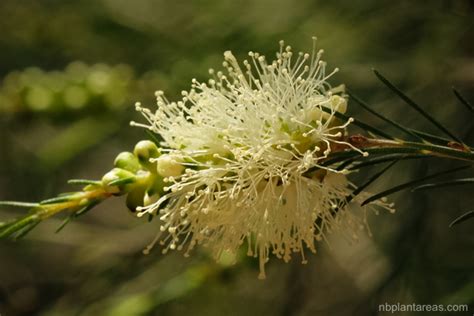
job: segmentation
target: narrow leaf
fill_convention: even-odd
[[[464,105],[465,105],[467,109],[473,112],[474,112],[474,106],[469,103],[453,86],[452,88],[453,92],[460,102]]]
[[[416,130],[412,129],[410,129],[412,132],[418,135],[424,139],[429,141],[432,142],[444,145],[448,144],[451,140],[446,138],[441,137]]]
[[[97,201],[93,201],[91,202],[87,205],[80,209],[76,212],[74,213],[74,217],[78,217],[83,215],[89,211],[94,207],[100,203],[100,202],[98,199]]]
[[[465,213],[458,217],[450,223],[449,227],[453,227],[453,226],[465,221],[469,219],[474,217],[474,210],[472,211],[468,211],[470,212]]]
[[[436,177],[466,169],[471,167],[470,165],[455,168],[436,173],[411,181],[401,184],[379,193],[374,195],[367,199],[361,204],[362,206],[367,204],[378,199],[400,191],[404,189],[408,188],[421,183],[425,181]]]
[[[362,168],[371,166],[376,165],[382,163],[389,162],[395,160],[405,160],[416,159],[429,158],[429,156],[421,155],[399,154],[391,154],[393,155],[389,155],[375,158],[367,161],[363,161],[347,169],[352,170],[357,170]]]
[[[35,222],[40,221],[39,217],[37,215],[33,214],[34,215],[28,215],[24,217],[14,221],[6,225],[0,229],[0,239],[9,237]]]
[[[73,220],[78,217],[85,214],[86,213],[99,203],[101,201],[94,201],[81,208],[77,211],[65,218],[58,228],[56,229],[55,233],[58,233],[63,230],[64,227]]]
[[[336,163],[343,162],[347,160],[353,161],[351,160],[356,157],[361,157],[360,153],[354,150],[349,151],[341,152],[340,152],[333,154],[326,160],[321,163],[322,166],[330,166]]]
[[[70,215],[63,220],[63,221],[60,225],[55,231],[56,234],[60,232],[73,218],[73,215],[72,214]]]
[[[474,178],[465,178],[463,179],[458,179],[440,182],[433,183],[421,185],[416,187],[412,189],[412,192],[422,190],[444,187],[461,185],[468,184],[473,184],[474,182]]]
[[[112,181],[107,185],[112,186],[118,186],[126,184],[129,184],[135,182],[136,178],[134,177],[129,177],[127,178],[119,179]]]
[[[41,221],[39,219],[35,221],[24,227],[15,233],[13,239],[16,240],[23,238],[23,237],[38,225]]]
[[[37,207],[40,205],[37,203],[22,202],[14,201],[0,201],[0,206],[10,206],[14,207],[31,208]]]
[[[441,131],[459,143],[464,143],[460,139],[455,136],[450,132],[440,123],[436,120],[424,110],[421,107],[394,85],[387,79],[376,70],[374,68],[373,71],[380,81],[383,83],[402,99],[404,101],[434,125]]]
[[[358,156],[351,158],[347,159],[341,163],[341,164],[337,166],[336,170],[340,170],[339,171],[344,169],[348,166],[352,164],[357,161],[361,157],[356,157]]]
[[[369,105],[354,95],[349,92],[348,93],[348,94],[355,102],[357,104],[375,116],[391,125],[410,136],[411,136],[418,140],[422,140],[422,138],[418,135],[402,125],[382,115],[376,111],[372,109]]]
[[[92,180],[80,179],[72,179],[67,181],[68,184],[83,185],[99,185],[102,183],[99,181]]]
[[[77,197],[72,194],[71,195],[61,196],[41,201],[40,204],[41,205],[55,204],[57,203],[68,202]]]
[[[470,161],[474,161],[474,151],[470,148],[466,146],[464,148],[467,150],[460,150],[459,148],[446,146],[437,145],[429,143],[421,143],[409,142],[407,141],[402,143],[404,144],[402,145],[418,149],[420,153],[424,153],[429,152],[434,156],[441,156],[463,160]]]
[[[380,171],[372,176],[369,180],[362,185],[356,188],[351,194],[351,195],[346,198],[346,203],[348,203],[366,188],[392,167],[392,166],[396,164],[399,160],[394,160],[396,161],[393,161]]]

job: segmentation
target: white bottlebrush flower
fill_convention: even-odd
[[[158,215],[162,222],[160,234],[150,248],[158,241],[166,253],[169,249],[185,250],[185,255],[198,244],[210,247],[217,258],[223,251],[235,253],[244,243],[248,244],[248,254],[259,258],[261,277],[265,277],[264,266],[271,254],[288,261],[294,252],[300,253],[305,263],[304,250],[316,251],[315,243],[325,238],[325,233],[337,230],[353,235],[365,224],[365,216],[359,217],[353,214],[364,193],[347,205],[345,199],[355,187],[346,179],[347,170],[337,171],[321,164],[335,149],[348,148],[359,150],[344,140],[346,128],[353,120],[341,121],[334,116],[336,112],[346,112],[347,101],[342,88],[332,89],[326,80],[338,70],[326,74],[326,63],[321,60],[322,50],[317,52],[313,42],[313,54],[302,53],[294,54],[290,47],[281,42],[276,61],[267,62],[265,57],[252,51],[241,66],[230,51],[224,53],[226,73],[209,70],[212,77],[206,84],[192,79],[192,90],[183,93],[182,101],[169,102],[161,91],[156,92],[158,107],[155,113],[137,104],[137,109],[143,113],[150,125],[134,124],[144,126],[163,137],[162,150],[167,156],[158,159],[158,171],[164,178],[165,192],[156,203],[139,209],[139,216],[149,213]],[[378,201],[376,205],[389,208],[385,203]]]

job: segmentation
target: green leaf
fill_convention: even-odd
[[[384,156],[380,157],[377,157],[373,159],[366,161],[362,161],[347,169],[349,170],[358,170],[362,168],[371,166],[379,164],[396,160],[408,160],[415,159],[430,158],[430,156],[421,155],[405,154],[393,154]]]
[[[469,219],[474,217],[474,210],[472,211],[470,211],[458,217],[450,223],[449,227],[453,227],[453,226],[465,221]]]
[[[13,239],[16,240],[20,239],[23,237],[38,225],[41,221],[42,220],[37,220],[27,225],[18,231],[14,234]]]
[[[441,131],[450,137],[454,140],[463,145],[463,142],[459,138],[455,136],[450,132],[440,123],[436,120],[423,109],[415,102],[394,85],[387,79],[376,70],[374,68],[373,71],[379,80],[383,83],[402,99],[407,104],[413,108],[434,125]]]
[[[371,154],[372,155],[381,155],[382,157],[386,157],[397,154],[404,156],[407,155],[412,155],[419,154],[420,150],[415,148],[401,147],[377,147],[373,148],[367,148],[363,150],[369,153],[369,158]],[[358,159],[362,161],[367,161],[367,158],[362,156],[359,151],[353,150],[347,150],[345,151],[332,153],[327,159],[320,164],[323,166],[330,166],[334,164],[342,162],[343,163],[348,160],[353,162]],[[306,173],[310,173],[320,168],[316,166],[310,168]],[[420,153],[419,157],[432,157],[432,155],[423,154],[422,156]],[[349,168],[349,170],[354,170],[358,168]],[[387,161],[393,160],[392,158]],[[354,157],[358,158],[354,160]]]
[[[14,201],[0,201],[0,206],[10,206],[15,207],[30,208],[34,208],[39,206],[39,204],[37,203],[22,202]]]
[[[128,177],[126,178],[114,180],[108,183],[109,186],[118,186],[133,183],[136,181],[136,177]]]
[[[470,148],[467,151],[454,148],[432,144],[425,143],[403,142],[402,146],[410,147],[418,149],[419,153],[423,153],[427,151],[433,153],[430,155],[435,156],[449,158],[454,158],[467,161],[474,162],[474,152]]]
[[[355,104],[357,104],[375,116],[391,125],[410,136],[415,138],[416,139],[421,141],[423,140],[420,136],[413,132],[409,129],[398,123],[382,115],[376,111],[372,109],[369,105],[354,95],[349,92],[348,91],[348,96],[355,101]]]
[[[67,216],[60,225],[55,231],[56,234],[60,232],[74,217],[72,213],[71,215]]]
[[[472,112],[474,112],[474,106],[469,103],[453,86],[452,88],[453,92],[458,99],[462,104],[466,106],[466,108]]]
[[[344,169],[348,166],[352,164],[357,161],[361,157],[356,157],[358,156],[351,158],[347,159],[341,163],[341,164],[336,167],[336,171],[337,170],[339,171]]]
[[[412,132],[418,135],[424,139],[429,141],[443,145],[445,145],[452,141],[451,140],[446,138],[441,137],[416,130],[412,129],[410,129]]]
[[[408,188],[421,183],[427,180],[447,174],[452,173],[459,171],[464,170],[471,167],[470,165],[467,165],[439,172],[411,181],[398,185],[387,190],[381,192],[372,196],[364,201],[361,205],[363,206],[371,202],[381,198],[400,191],[404,189]]]
[[[102,201],[100,200],[94,200],[96,201],[92,201],[87,205],[75,212],[74,215],[76,218],[83,215],[89,211],[94,207],[100,203]]]
[[[321,163],[322,166],[330,166],[340,162],[344,162],[348,160],[348,161],[353,162],[355,157],[356,158],[360,158],[362,157],[360,153],[354,150],[351,151],[341,152],[340,152],[333,154],[326,160]]]
[[[71,201],[76,198],[78,197],[73,194],[68,194],[70,195],[60,196],[44,200],[40,202],[40,205],[56,204],[59,203]]]
[[[412,189],[412,192],[422,190],[444,187],[461,185],[468,184],[473,184],[474,182],[474,178],[464,178],[462,179],[456,179],[447,181],[432,183],[421,185],[416,187]]]
[[[68,184],[81,185],[101,185],[101,182],[99,181],[94,180],[78,179],[72,179],[67,181]]]
[[[380,171],[372,176],[369,180],[362,185],[356,188],[351,194],[351,195],[346,198],[346,203],[348,203],[359,194],[366,188],[381,176],[400,160],[397,160],[399,159],[393,161],[388,165]]]
[[[1,227],[0,228],[0,239],[11,237],[15,234],[19,232],[21,233],[23,229],[27,229],[28,232],[31,229],[28,229],[33,223],[36,227],[36,224],[40,222],[41,220],[37,214],[31,214],[16,220],[15,220]],[[34,226],[30,228],[32,229]]]
[[[88,204],[72,214],[65,218],[58,228],[56,229],[55,233],[59,233],[67,224],[78,217],[83,215],[89,211],[98,204],[100,203],[100,200],[94,200],[96,201],[92,201]]]

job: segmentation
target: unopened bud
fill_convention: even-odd
[[[136,212],[137,207],[145,205],[144,204],[144,200],[145,190],[147,190],[143,187],[140,187],[135,189],[128,193],[126,200],[126,204],[128,208],[131,212]]]
[[[134,174],[126,170],[119,168],[114,168],[103,176],[102,183],[104,187],[108,192],[118,195],[124,194],[131,190],[133,186],[132,185],[136,179]]]
[[[157,170],[160,175],[164,177],[176,177],[182,174],[184,167],[181,163],[182,161],[179,157],[173,156],[166,154],[164,154],[157,159]]]
[[[150,158],[155,158],[159,157],[160,153],[158,148],[154,142],[147,140],[142,140],[135,145],[134,152],[135,156],[139,159],[140,162],[148,162]]]
[[[135,173],[142,168],[141,167],[137,157],[133,154],[130,152],[123,152],[118,155],[117,156],[114,162],[114,166],[118,168],[124,169],[134,173]]]
[[[330,100],[332,107],[338,112],[343,114],[346,112],[347,108],[347,100],[344,98],[338,95],[333,95]]]

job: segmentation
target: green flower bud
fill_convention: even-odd
[[[144,204],[144,199],[146,188],[144,187],[138,187],[128,193],[126,200],[126,205],[131,212],[136,212],[136,208],[139,206],[143,206]]]
[[[127,195],[126,204],[131,212],[136,212],[137,207],[142,206],[147,206],[157,201],[160,197],[160,195],[151,190],[146,189],[143,185],[134,189]]]
[[[133,189],[134,185],[133,185],[136,181],[135,174],[123,169],[119,168],[114,168],[103,176],[102,180],[102,184],[107,192],[111,193],[115,195],[121,195],[126,193]]]
[[[135,155],[141,163],[149,162],[150,157],[151,158],[156,158],[160,156],[160,152],[156,144],[151,141],[147,140],[142,140],[135,145],[134,152]]]
[[[114,162],[114,166],[118,168],[124,169],[131,172],[135,173],[142,168],[136,156],[130,152],[123,152],[118,155],[117,156]]]

